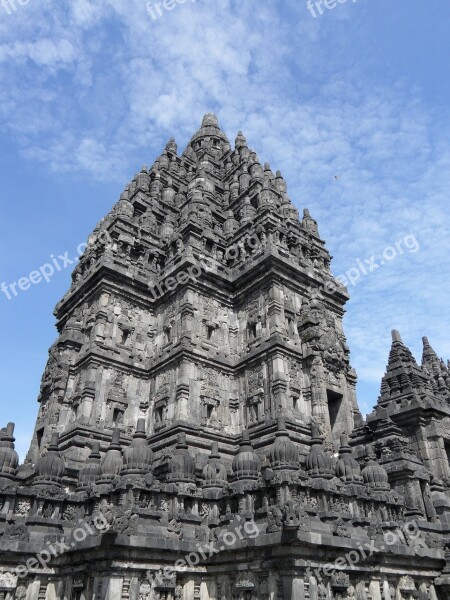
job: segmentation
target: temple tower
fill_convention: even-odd
[[[311,423],[317,424],[330,449],[344,432],[351,432],[356,411],[355,373],[351,368],[341,321],[348,293],[330,274],[330,257],[319,235],[317,224],[306,209],[301,220],[287,193],[287,185],[279,171],[275,172],[250,149],[242,132],[237,135],[233,150],[213,114],[207,114],[182,155],[178,155],[176,142],[171,139],[150,169],[143,167],[126,188],[111,212],[98,224],[88,241],[88,247],[74,272],[71,288],[55,309],[59,338],[52,346],[39,397],[40,409],[29,457],[34,461],[56,431],[60,432],[60,445],[70,465],[77,470],[87,459],[86,439],[95,438],[105,451],[113,428],[118,428],[124,441],[132,435],[138,419],[145,419],[147,435],[160,435],[162,448],[184,429],[191,445],[201,448],[217,439],[232,453],[244,428],[263,446],[278,417],[283,416],[298,442],[309,440]]]

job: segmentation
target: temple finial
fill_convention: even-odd
[[[314,235],[318,237],[319,237],[318,226],[317,221],[316,221],[311,217],[310,212],[307,208],[304,208],[303,212],[302,227],[309,232]]]
[[[235,148],[238,149],[245,146],[247,144],[245,136],[244,136],[242,131],[239,131],[235,140]]]
[[[392,341],[393,342],[398,342],[403,343],[401,336],[399,332],[399,331],[394,329],[394,330],[391,331]]]
[[[207,112],[204,116],[202,120],[202,124],[201,127],[219,127],[219,124],[217,116],[213,113],[211,112]]]
[[[177,145],[175,140],[172,136],[167,143],[165,147],[165,150],[167,153],[171,153],[175,155],[177,154]]]
[[[434,371],[436,369],[440,370],[445,369],[445,363],[440,359],[431,345],[427,337],[425,335],[422,339],[423,345],[422,362],[422,366],[428,367],[430,371]]]

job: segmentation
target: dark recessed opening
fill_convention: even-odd
[[[115,408],[113,412],[113,422],[116,423],[121,423],[123,422],[124,412],[123,410],[116,408]]]
[[[125,345],[128,339],[129,333],[129,331],[127,330],[122,330],[121,335],[121,344],[124,345]]]
[[[157,408],[156,409],[156,414],[155,412],[156,421],[157,423],[161,423],[163,420],[163,407],[161,406]]]
[[[41,448],[42,441],[44,429],[41,429],[37,431],[36,434],[37,439],[38,447]]]
[[[257,325],[256,323],[252,323],[248,325],[248,329],[250,338],[256,338],[257,334]]]
[[[336,432],[336,427],[338,426],[340,419],[339,420],[343,396],[340,394],[331,390],[327,390],[328,410],[329,414],[331,431],[334,438],[338,432],[339,436],[343,431]]]
[[[450,442],[444,442],[445,449],[447,458],[447,461],[450,469]]]

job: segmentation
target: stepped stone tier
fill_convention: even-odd
[[[0,435],[0,600],[34,600],[438,600],[450,599],[450,371],[425,338],[422,365],[418,365],[396,330],[376,409],[364,420],[357,407],[354,373],[341,323],[348,292],[330,273],[330,256],[307,209],[300,220],[282,175],[261,162],[240,131],[233,149],[214,115],[208,114],[181,156],[172,138],[151,168],[143,167],[126,188],[109,214],[97,225],[74,272],[72,286],[55,309],[59,337],[50,350],[38,400],[39,411],[29,453],[21,465],[14,447],[14,425],[9,423]]]

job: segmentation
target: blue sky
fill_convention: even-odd
[[[286,178],[290,197],[300,209],[308,206],[333,257],[333,272],[338,275],[350,272],[360,280],[349,286],[351,297],[344,323],[353,363],[358,373],[358,399],[363,412],[369,412],[376,399],[390,344],[390,330],[396,327],[419,360],[422,335],[427,335],[438,354],[450,358],[449,323],[450,270],[449,261],[450,147],[449,0],[349,0],[312,17],[304,0],[187,0],[153,20],[140,0],[77,0],[54,2],[43,0],[5,0],[0,6],[0,196],[0,283],[17,281],[50,260],[68,252],[71,260],[99,219],[108,212],[129,179],[144,164],[151,164],[172,134],[183,149],[205,112],[214,111],[231,141],[242,128],[251,147]],[[0,394],[2,422],[16,421],[17,448],[24,457],[37,413],[36,398],[49,347],[56,337],[52,308],[70,285],[70,266],[9,300],[0,292]],[[381,266],[365,275],[358,266],[375,262]]]

